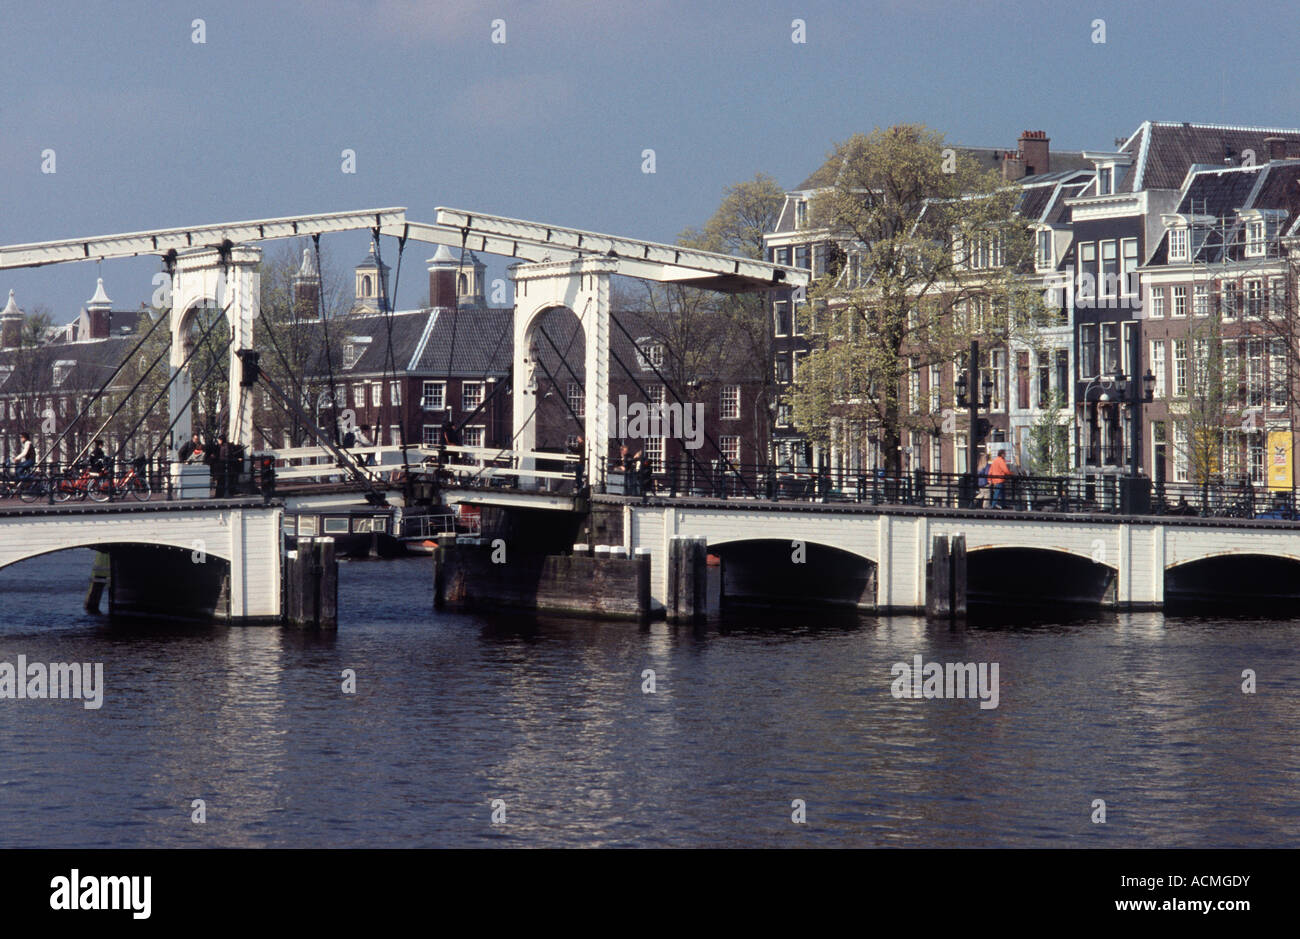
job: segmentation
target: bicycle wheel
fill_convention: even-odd
[[[51,482],[53,493],[53,500],[60,503],[68,501],[74,494],[76,490],[74,482],[65,476],[61,476]]]
[[[147,482],[143,479],[137,476],[132,479],[128,487],[128,492],[131,497],[138,501],[146,501],[150,499],[151,495],[151,491]]]
[[[32,503],[40,499],[45,495],[44,480],[33,477],[30,477],[19,482],[17,487],[19,498],[26,503]]]
[[[85,490],[93,501],[102,503],[108,501],[112,493],[112,479],[106,476],[101,476],[87,481]]]

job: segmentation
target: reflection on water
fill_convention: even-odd
[[[90,562],[85,552],[67,552],[0,571],[0,661],[103,661],[106,687],[103,709],[87,711],[74,701],[0,701],[0,844],[7,846],[423,846],[484,845],[952,846],[1292,846],[1300,835],[1297,644],[1300,621],[1163,616],[1157,613],[1018,616],[975,610],[965,626],[931,625],[921,619],[751,609],[699,628],[515,616],[481,617],[432,613],[428,559],[348,564],[341,569],[342,626],[335,636],[269,628],[183,627],[104,622],[79,611]],[[892,664],[923,662],[999,662],[999,707],[985,711],[976,700],[894,699]],[[1095,798],[1107,803],[1107,824],[1089,822]],[[807,804],[807,825],[790,822],[794,798]],[[206,825],[190,822],[195,798],[206,801]],[[1257,694],[1241,693],[1244,669],[1257,673]],[[356,694],[342,693],[344,669],[356,671]],[[505,824],[490,822],[496,799],[504,800]]]

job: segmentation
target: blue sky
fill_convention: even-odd
[[[764,171],[793,187],[817,166],[837,139],[900,121],[922,122],[962,144],[1013,147],[1021,129],[1046,129],[1056,149],[1105,149],[1147,119],[1300,127],[1300,90],[1292,57],[1300,6],[1283,2],[949,2],[668,2],[664,0],[310,0],[36,3],[1,1],[0,244],[173,226],[398,205],[422,221],[440,204],[667,242],[713,213],[724,186]],[[0,272],[0,300],[13,287],[23,308],[45,303],[63,323],[90,297],[98,273],[119,309],[149,299],[155,259]],[[408,247],[397,303],[404,308],[425,301],[424,245]],[[328,252],[349,264],[365,255],[365,234],[326,236]],[[356,150],[356,174],[340,172],[344,148]],[[41,173],[41,152],[55,149],[56,173]],[[656,173],[642,173],[642,150],[655,149]],[[806,43],[790,41],[795,18],[806,21]],[[206,43],[192,43],[193,19],[205,20]],[[506,43],[490,42],[496,19],[505,20]],[[1092,42],[1095,19],[1105,19],[1106,43]]]

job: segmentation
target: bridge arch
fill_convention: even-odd
[[[1210,608],[1217,612],[1227,609],[1249,611],[1256,608],[1280,605],[1293,606],[1300,598],[1300,557],[1280,552],[1250,553],[1220,551],[1203,555],[1168,566],[1164,573],[1165,605],[1176,610],[1180,607]]]
[[[969,547],[967,555],[967,597],[969,603],[1005,606],[1096,605],[1115,605],[1118,574],[1116,567],[1082,551],[1058,547],[1030,547],[1019,545],[983,545]]]
[[[849,549],[820,542],[777,538],[723,540],[708,545],[708,552],[720,559],[722,602],[841,606],[875,609],[877,600],[877,560]]]

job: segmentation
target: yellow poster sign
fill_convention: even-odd
[[[1268,489],[1273,490],[1290,490],[1292,486],[1293,435],[1291,431],[1268,431],[1267,443]]]

